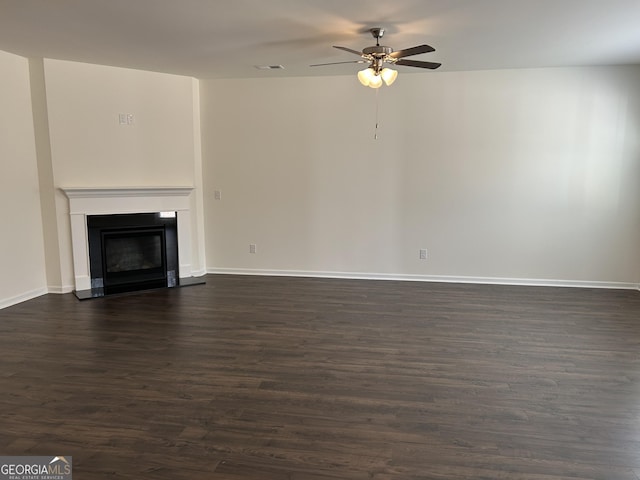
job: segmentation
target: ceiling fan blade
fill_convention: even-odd
[[[365,63],[370,63],[364,60],[355,60],[353,61],[334,62],[328,63],[318,64],[308,65],[311,67],[324,66],[328,65],[347,64],[351,64],[356,63],[360,64]]]
[[[408,56],[417,55],[423,53],[427,53],[435,51],[433,47],[426,45],[421,45],[398,51],[392,52],[389,56],[393,58],[403,58]]]
[[[401,59],[394,63],[396,65],[400,65],[414,67],[430,69],[436,69],[441,66],[441,63],[429,62],[420,61],[412,60],[407,60]]]
[[[349,48],[347,47],[337,46],[333,46],[333,48],[339,49],[347,52],[355,54],[359,56],[363,56],[362,52],[357,51]]]

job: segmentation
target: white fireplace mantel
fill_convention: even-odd
[[[179,278],[187,278],[192,276],[191,259],[191,194],[194,187],[178,186],[174,187],[73,187],[61,188],[69,200],[75,284],[76,291],[91,290],[91,280],[89,262],[87,215],[101,215],[173,211],[177,212],[178,237]]]

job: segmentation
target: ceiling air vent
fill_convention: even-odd
[[[284,66],[282,65],[255,65],[255,69],[256,68],[260,70],[277,70],[284,69]]]

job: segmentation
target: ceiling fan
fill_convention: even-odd
[[[397,77],[397,71],[390,68],[385,67],[384,64],[388,64],[430,69],[436,69],[442,65],[439,63],[405,59],[405,57],[436,51],[433,47],[425,44],[397,51],[387,46],[381,46],[379,42],[385,32],[384,28],[376,27],[369,30],[372,35],[376,40],[376,45],[364,48],[361,52],[347,47],[337,46],[333,47],[360,56],[361,60],[328,63],[309,65],[313,67],[329,65],[352,63],[369,64],[367,68],[358,73],[358,79],[364,86],[368,86],[372,88],[379,88],[383,82],[388,85],[391,85]]]

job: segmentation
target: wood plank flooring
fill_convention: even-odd
[[[534,480],[638,480],[640,476],[640,293],[632,291],[240,276],[207,276],[205,285],[80,301],[72,295],[47,295],[0,311],[0,455],[72,455],[76,479],[381,480],[521,479]]]

